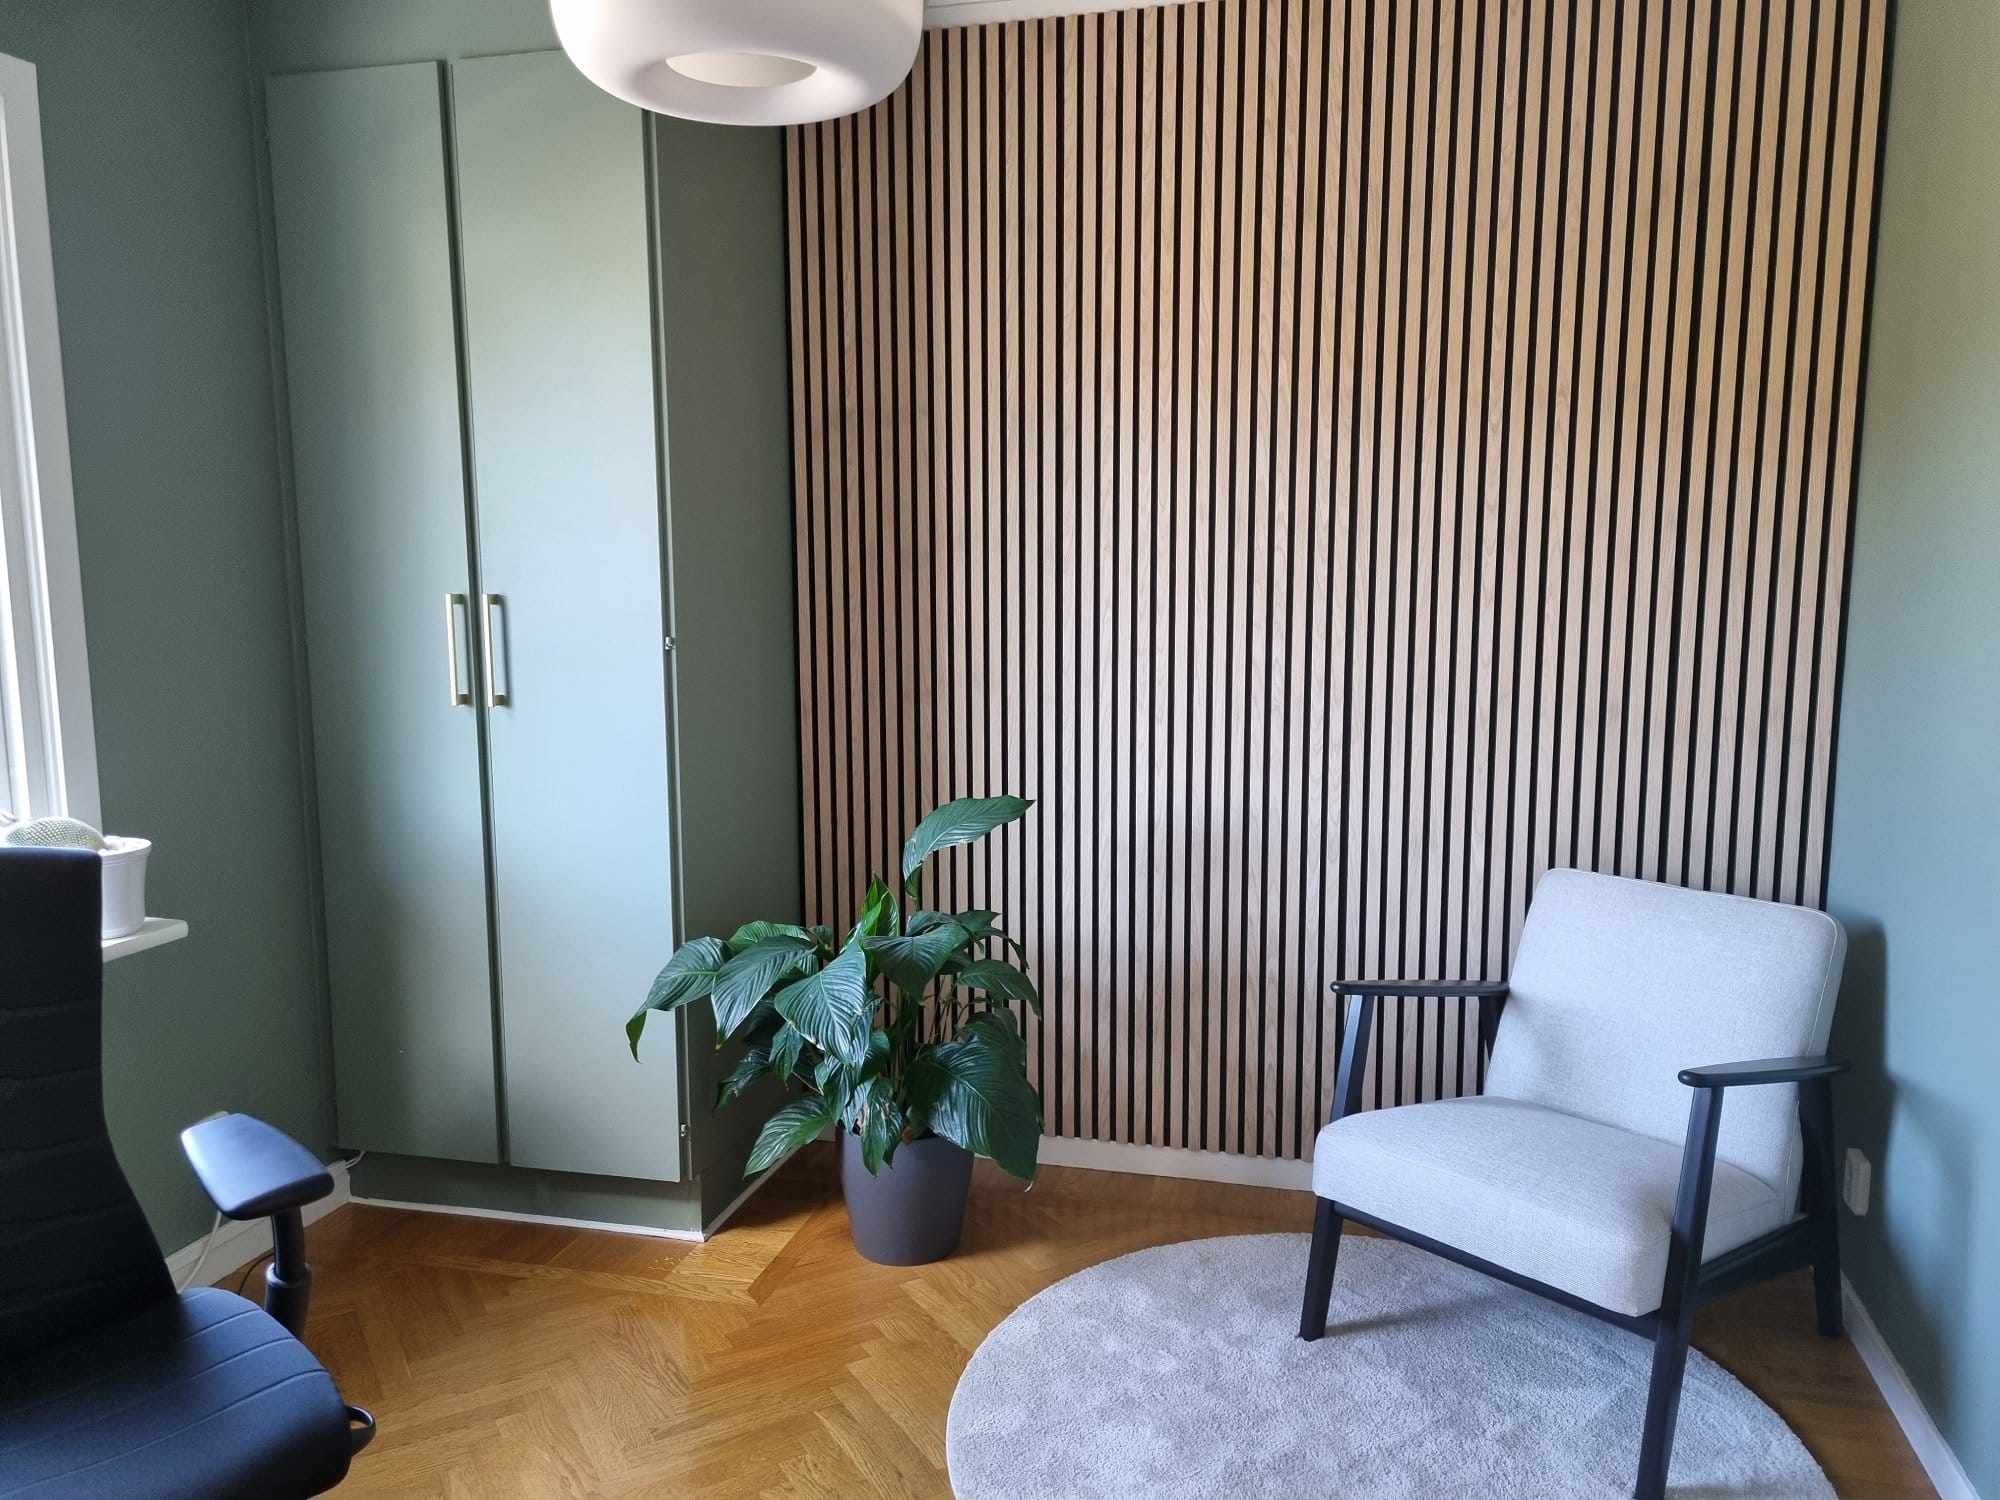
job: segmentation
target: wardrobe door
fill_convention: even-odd
[[[301,548],[332,1000],[338,1141],[346,1147],[487,1162],[498,1160],[495,1060],[477,710],[472,695],[471,586],[440,69],[429,64],[274,78],[268,91],[278,256]]]
[[[477,60],[454,66],[469,403],[479,547],[494,676],[487,700],[496,923],[508,1160],[531,1167],[667,1180],[681,1173],[678,1027],[663,1018],[649,1026],[636,1064],[623,1029],[673,945],[673,872],[654,322],[643,115],[587,84],[559,52]]]

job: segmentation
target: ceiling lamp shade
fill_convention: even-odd
[[[559,41],[579,70],[596,85],[630,103],[663,114],[722,124],[769,126],[831,119],[863,110],[887,96],[907,77],[916,56],[923,18],[923,0],[550,0]]]

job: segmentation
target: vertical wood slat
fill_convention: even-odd
[[[1028,824],[942,862],[936,900],[999,908],[1027,946],[1047,1010],[1024,1025],[1052,1133],[1266,1155],[1305,1155],[1329,1100],[1336,1036],[1320,997],[1338,975],[1501,975],[1538,874],[1561,863],[1799,902],[1821,901],[1887,0],[1717,0],[1675,9],[1625,0],[1214,0],[927,34],[910,83],[864,116],[789,132],[801,720],[810,918],[839,923],[924,809],[947,796],[1011,789],[1039,799]],[[1377,1033],[1367,1097],[1387,1104],[1475,1089],[1482,1069],[1469,1016],[1407,1005]]]

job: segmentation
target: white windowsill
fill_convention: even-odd
[[[184,920],[160,917],[149,917],[138,931],[118,938],[107,939],[102,942],[103,961],[108,962],[185,938],[190,930]]]

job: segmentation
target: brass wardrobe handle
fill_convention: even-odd
[[[504,606],[504,597],[491,593],[483,593],[481,597],[485,696],[486,707],[493,708],[509,706],[509,695],[497,685],[495,664],[497,635],[494,625],[494,611],[496,606]]]
[[[471,692],[460,685],[460,649],[458,633],[458,611],[467,606],[467,596],[459,593],[447,593],[445,597],[445,615],[448,679],[451,706],[469,706],[472,701]]]

